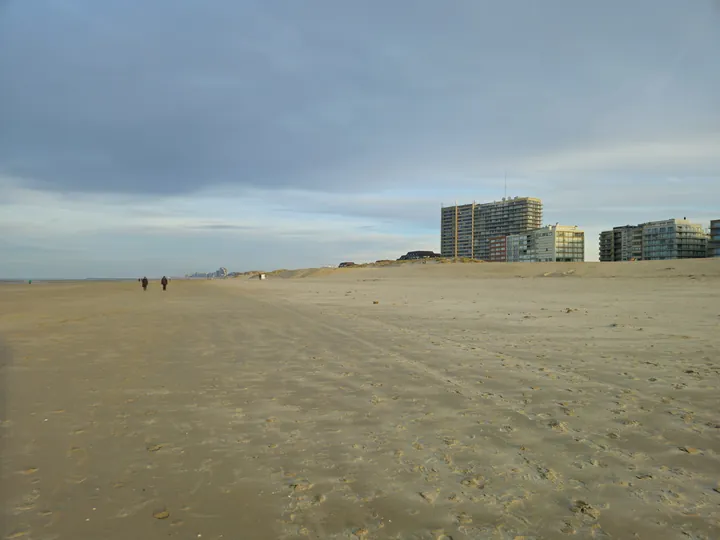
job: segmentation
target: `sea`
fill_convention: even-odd
[[[92,282],[134,282],[139,280],[140,278],[134,277],[136,278],[94,278],[72,279],[37,278],[32,278],[24,279],[14,278],[6,279],[0,278],[0,284],[23,283],[27,283],[32,282],[32,284],[39,283],[82,283],[91,281]],[[169,277],[170,280],[184,280],[184,277]],[[155,281],[160,279],[160,277],[149,277],[148,280]]]

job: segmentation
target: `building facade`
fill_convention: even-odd
[[[701,224],[692,223],[685,219],[669,219],[665,220],[644,223],[637,225],[628,225],[616,227],[609,231],[600,232],[600,262],[643,260],[662,260],[706,257],[708,248],[708,236]]]
[[[613,228],[611,231],[603,231],[600,235],[600,262],[619,261],[625,261],[640,260],[642,257],[643,235],[643,225],[626,225]]]
[[[614,242],[614,233],[613,229],[608,231],[603,231],[600,233],[599,244],[599,260],[602,262],[608,262],[615,261]]]
[[[443,207],[441,211],[441,254],[445,257],[467,257],[487,261],[498,260],[497,250],[502,248],[499,238],[514,234],[518,234],[542,227],[542,203],[540,199],[525,197],[515,197],[484,204],[468,204],[459,206]],[[495,254],[491,255],[491,238],[493,243]]]
[[[708,257],[720,257],[720,219],[716,220],[712,220],[710,226],[710,233],[708,247]]]
[[[489,262],[506,262],[507,258],[507,236],[497,236],[489,238]]]
[[[615,227],[613,231],[614,253],[619,256],[619,261],[630,261],[642,259],[643,233],[643,226],[637,226],[627,225],[620,227]]]
[[[508,262],[583,262],[585,249],[584,232],[576,226],[551,225],[520,234],[508,235],[506,252]]]
[[[642,227],[643,233],[642,260],[661,260],[699,258],[707,258],[707,247],[708,237],[702,225],[689,222],[685,219],[670,219],[645,223]]]
[[[475,224],[476,231],[475,240],[475,258],[486,261],[490,261],[490,239],[515,234],[519,234],[542,227],[543,209],[541,199],[526,197],[515,197],[493,202],[477,205]]]
[[[441,208],[441,255],[444,257],[451,257],[474,258],[474,223],[476,203]]]

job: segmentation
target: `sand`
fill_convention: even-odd
[[[8,539],[292,539],[296,538],[509,539],[571,538],[712,539],[720,535],[720,264],[720,260],[569,265],[437,264],[301,272],[302,277],[172,282],[164,294],[156,281],[144,294],[138,283],[22,284],[0,286],[0,322],[3,406],[3,532]]]

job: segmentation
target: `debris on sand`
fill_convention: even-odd
[[[429,503],[434,503],[438,496],[437,492],[419,492],[419,494],[423,499]]]
[[[314,485],[310,483],[307,481],[300,481],[302,482],[295,483],[290,486],[294,491],[299,492],[311,490]]]
[[[562,277],[571,276],[575,274],[575,269],[571,269],[566,271],[560,272],[546,272],[541,275],[544,277]]]
[[[571,509],[575,513],[580,513],[588,516],[594,519],[598,519],[600,512],[596,509],[586,502],[581,500],[576,500]]]

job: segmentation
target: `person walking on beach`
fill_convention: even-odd
[[[165,291],[168,283],[168,278],[165,276],[163,276],[161,280],[161,286],[162,284],[163,291]]]
[[[143,277],[141,281],[143,290],[146,291],[149,282],[147,278],[148,277]]]

